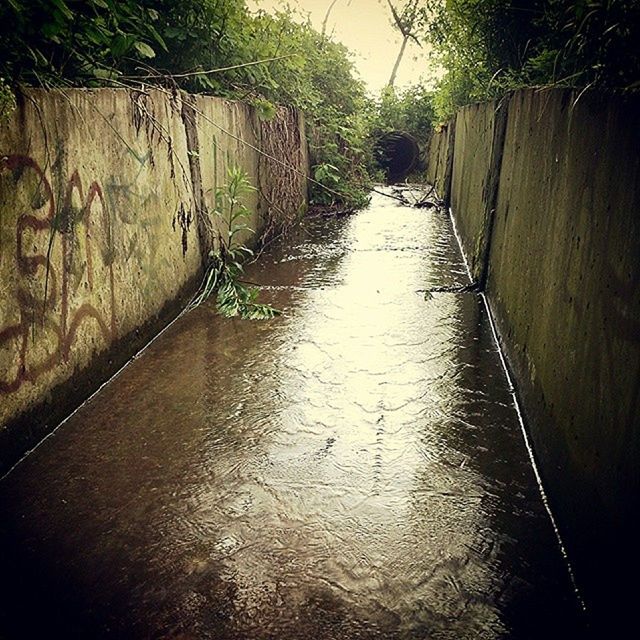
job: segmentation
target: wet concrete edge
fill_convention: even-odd
[[[520,383],[523,373],[515,366],[507,344],[504,339],[500,321],[483,286],[478,289],[478,294],[482,300],[512,400],[520,425],[522,436],[545,510],[547,514],[567,570],[568,576],[576,597],[577,605],[584,616],[590,639],[592,630],[589,625],[592,621],[581,589],[576,578],[575,568],[557,519],[554,513],[556,505],[550,499],[545,488],[545,480],[536,451],[537,445],[531,425],[534,417],[527,411],[528,398],[524,386]],[[456,215],[450,206],[445,209],[451,221],[458,247],[463,259],[469,280],[475,282],[458,228]],[[496,134],[499,141],[504,132]],[[500,129],[504,128],[500,123]]]
[[[0,432],[0,479],[10,472],[14,466],[30,453],[67,418],[105,383],[121,369],[180,314],[199,286],[202,278],[202,273],[198,273],[183,285],[175,298],[166,302],[156,315],[137,328],[110,344],[108,348],[94,356],[87,367],[78,370],[66,381],[50,390],[45,399],[5,425]]]

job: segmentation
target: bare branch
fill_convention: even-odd
[[[408,0],[400,13],[391,0],[386,0],[391,11],[395,25],[403,37],[401,47],[397,57],[387,86],[393,87],[395,82],[399,67],[404,55],[409,40],[413,41],[420,46],[421,46],[418,36],[414,29],[418,13],[418,0]]]
[[[138,79],[148,79],[158,77],[183,78],[195,76],[208,75],[246,67],[264,64],[292,57],[296,54],[287,54],[282,56],[235,65],[231,66],[214,69],[199,71],[188,72],[177,74],[163,73],[159,72],[152,74],[136,76],[123,76],[127,79],[135,80]]]
[[[323,36],[326,34],[326,30],[329,17],[332,10],[334,6],[337,2],[339,0],[333,0],[329,6],[326,13],[322,24],[322,28],[321,32]]]
[[[387,0],[387,2],[391,11],[394,21],[397,27],[402,31],[402,20],[396,9],[393,5],[391,1],[392,0]]]

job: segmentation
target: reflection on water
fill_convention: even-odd
[[[310,221],[287,246],[277,248],[250,269],[249,279],[265,284],[265,299],[285,311],[284,316],[262,323],[221,319],[207,306],[186,315],[0,484],[0,542],[4,594],[0,603],[0,637],[269,639],[506,638],[579,637],[578,606],[538,492],[484,310],[475,294],[436,293],[426,302],[419,290],[466,285],[467,277],[448,218],[434,209],[410,209],[376,195],[369,209],[349,219]]]

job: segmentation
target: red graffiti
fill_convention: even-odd
[[[18,191],[21,182],[29,185],[34,190],[30,197],[30,212],[21,213],[17,219],[15,254],[18,279],[15,292],[19,320],[14,324],[0,328],[0,348],[6,348],[13,343],[16,347],[17,367],[7,373],[6,379],[0,378],[0,393],[14,393],[26,382],[34,382],[44,373],[69,360],[79,330],[83,323],[94,320],[101,336],[108,345],[115,334],[116,322],[112,240],[110,220],[100,185],[94,180],[85,195],[79,174],[75,170],[56,198],[50,182],[37,162],[28,156],[14,155],[0,158],[0,174],[10,171]],[[93,292],[96,265],[94,252],[102,256],[101,264],[106,270],[108,286],[107,314],[101,313],[95,305],[82,299]],[[53,346],[29,359],[29,352],[38,342],[32,337],[36,327],[43,327],[54,334]],[[39,252],[32,240],[40,234],[46,234],[47,250]],[[53,264],[54,245],[61,241],[60,264]],[[44,286],[44,295],[35,295],[29,288],[36,282]],[[85,250],[79,257],[77,246],[82,226]],[[88,294],[77,291],[80,280],[84,281]],[[80,261],[82,276],[74,275],[74,268]],[[93,239],[92,232],[98,228],[98,243]],[[70,291],[75,276],[76,291]],[[35,214],[36,209],[44,211],[44,216]],[[28,252],[32,243],[34,253]],[[98,220],[95,211],[99,208]],[[75,207],[74,202],[82,203]]]

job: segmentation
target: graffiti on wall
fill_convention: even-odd
[[[5,308],[0,316],[0,387],[0,395],[15,392],[26,382],[34,382],[42,375],[63,363],[68,363],[81,331],[87,341],[98,347],[100,343],[109,344],[115,334],[116,327],[112,232],[110,219],[100,184],[93,180],[85,190],[78,170],[67,177],[59,177],[56,191],[37,161],[27,156],[13,155],[0,158],[0,177],[4,190],[12,189],[7,199],[19,207],[14,234],[5,236],[7,229],[0,229],[0,256],[3,274],[14,275],[1,293]]]

